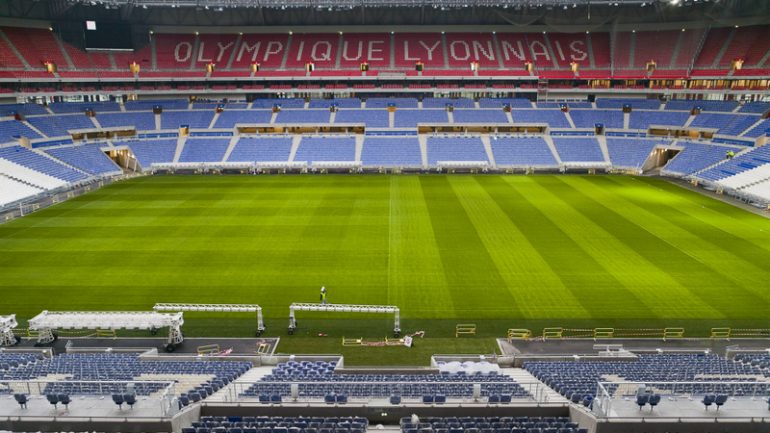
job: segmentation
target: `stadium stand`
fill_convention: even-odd
[[[525,416],[513,417],[461,417],[429,417],[419,418],[419,423],[414,423],[411,417],[405,417],[400,420],[401,433],[416,433],[423,430],[436,431],[450,431],[456,433],[467,433],[479,431],[508,431],[517,433],[532,432],[587,433],[587,429],[579,427],[577,423],[571,422],[568,417],[529,417]]]
[[[111,113],[97,114],[97,119],[100,125],[105,128],[126,126],[135,127],[137,131],[156,130],[155,119],[155,115],[150,112],[132,112],[130,113]]]
[[[288,161],[291,150],[292,138],[263,138],[241,137],[238,141],[227,159],[230,162],[278,161]]]
[[[161,129],[175,129],[185,125],[189,126],[191,128],[208,128],[215,114],[213,111],[189,110],[183,111],[164,111],[161,115]]]
[[[623,128],[623,113],[619,111],[603,110],[595,110],[582,109],[578,110],[571,110],[569,113],[574,123],[576,128],[594,128],[596,124],[603,124],[605,128]]]
[[[11,146],[13,147],[0,148],[0,158],[7,160],[11,162],[46,175],[59,179],[66,182],[75,182],[86,179],[87,175],[57,162],[52,159],[35,152],[19,146]]]
[[[726,135],[737,136],[756,123],[759,118],[755,116],[751,115],[728,114],[707,112],[696,116],[690,126],[695,127],[714,128],[718,129],[718,134]]]
[[[621,381],[662,382],[712,382],[701,386],[696,383],[680,383],[676,385],[680,391],[695,394],[715,393],[720,391],[714,381],[728,381],[740,379],[753,380],[758,377],[764,377],[765,373],[758,367],[733,361],[713,354],[709,355],[701,354],[680,354],[640,355],[633,361],[548,362],[544,361],[526,362],[523,367],[553,389],[570,400],[576,394],[581,400],[587,396],[595,397],[598,382],[612,376]],[[735,396],[753,392],[738,385],[724,385],[723,393],[731,386],[737,387],[730,390]],[[659,384],[655,386],[664,390],[666,385]]]
[[[454,123],[492,124],[501,123],[508,123],[508,120],[503,111],[499,110],[480,109],[474,110],[456,110],[452,114],[454,119]]]
[[[281,124],[283,123],[288,124],[309,123],[322,124],[326,124],[330,123],[330,114],[329,110],[283,110],[278,113],[274,123]]]
[[[746,152],[715,166],[696,174],[696,177],[704,180],[717,181],[758,167],[763,165],[770,164],[770,148],[763,146]]]
[[[541,109],[531,110],[517,110],[511,110],[511,115],[514,123],[535,124],[545,123],[552,128],[569,128],[571,127],[564,113],[559,110]]]
[[[684,126],[689,119],[690,115],[688,112],[656,111],[639,111],[635,110],[630,113],[629,128],[647,130],[651,125],[666,126]]]
[[[316,162],[321,161],[355,161],[355,139],[347,137],[312,137],[303,137],[294,159],[296,161]]]
[[[440,161],[478,161],[489,162],[482,143],[480,139],[476,138],[438,137],[428,137],[427,141],[428,159],[429,164],[434,166]]]
[[[385,110],[367,110],[341,109],[336,114],[334,123],[363,123],[369,128],[389,128],[389,113]]]
[[[332,362],[291,361],[280,364],[267,375],[244,391],[242,395],[246,397],[258,397],[263,401],[265,396],[277,395],[284,397],[290,396],[290,383],[299,383],[299,395],[303,397],[326,398],[330,395],[342,395],[348,398],[386,398],[397,393],[400,397],[420,398],[427,396],[463,397],[472,395],[474,383],[481,383],[481,396],[498,395],[506,395],[513,398],[530,398],[530,394],[510,377],[497,374],[403,374],[334,374],[336,363]]]
[[[603,162],[604,160],[599,144],[595,138],[563,138],[557,137],[552,140],[563,162]]]
[[[676,142],[676,145],[684,147],[684,150],[679,153],[671,160],[666,165],[661,171],[663,173],[669,173],[675,175],[687,175],[703,169],[712,165],[724,159],[727,151],[736,149],[730,147],[715,145],[704,144],[680,140]]]
[[[422,167],[422,160],[419,142],[416,137],[402,137],[398,138],[380,137],[367,137],[362,148],[361,160],[363,166],[384,167]]]
[[[19,181],[4,175],[0,175],[0,189],[3,193],[0,197],[0,206],[5,206],[34,196],[44,191],[42,188],[34,186],[24,182]],[[0,369],[4,368],[0,357]],[[0,167],[5,168],[0,162]],[[0,393],[2,393],[2,389],[0,389]]]
[[[501,137],[491,140],[491,146],[495,161],[498,166],[527,167],[558,167],[558,164],[544,139],[539,137]]]
[[[15,120],[7,120],[5,121],[0,121],[0,142],[5,143],[13,141],[17,139],[17,137],[24,137],[32,139],[41,137],[42,136],[23,123]]]
[[[95,143],[81,146],[61,147],[59,148],[46,150],[47,153],[64,162],[85,172],[95,176],[115,174],[119,174],[123,172],[105,153],[100,150],[100,147],[105,145],[105,143]]]
[[[266,124],[271,122],[273,112],[264,110],[226,110],[219,115],[214,126],[216,128],[234,128],[236,124]]]
[[[74,115],[51,116],[44,116],[28,117],[26,121],[49,137],[69,136],[68,130],[89,129],[94,129],[95,126],[89,117],[81,114],[72,114]]]
[[[649,157],[655,146],[660,145],[667,146],[671,142],[642,139],[607,138],[607,145],[610,161],[615,168],[626,168],[640,170]]]
[[[127,144],[135,155],[139,163],[143,168],[148,169],[154,163],[169,163],[173,161],[177,144],[177,139],[152,139],[154,140],[136,141],[130,141],[120,144]]]
[[[416,127],[419,123],[430,124],[438,123],[441,124],[448,123],[449,120],[447,112],[443,110],[420,110],[412,109],[404,110],[400,109],[395,112],[395,128]]]
[[[199,138],[189,138],[186,141],[178,162],[220,162],[224,157],[230,141],[229,139]]]

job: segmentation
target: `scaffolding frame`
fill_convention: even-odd
[[[289,308],[289,321],[288,334],[292,335],[296,329],[297,322],[295,315],[295,311],[326,312],[365,313],[377,313],[394,314],[394,327],[393,332],[395,337],[399,337],[401,333],[400,322],[400,312],[399,307],[395,306],[371,305],[337,304],[303,303],[292,303]]]
[[[14,330],[18,325],[15,314],[4,316],[0,316],[0,347],[5,346],[11,346],[16,345],[18,341],[14,333]]]
[[[133,330],[148,330],[154,332],[161,328],[168,327],[169,331],[167,343],[167,349],[173,350],[174,346],[182,343],[184,339],[181,329],[184,321],[182,312],[172,313],[160,313],[153,311],[130,311],[98,311],[94,312],[74,311],[70,312],[64,311],[51,311],[46,310],[29,320],[29,330],[37,332],[37,344],[51,343],[57,339],[53,331],[59,329],[78,330],[87,329],[116,330],[120,329]]]
[[[193,312],[251,312],[256,313],[256,325],[257,323],[256,336],[259,337],[265,330],[262,309],[258,304],[210,304],[188,303],[156,303],[152,310],[157,311],[171,311],[182,312],[186,311]]]

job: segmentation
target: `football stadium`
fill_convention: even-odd
[[[340,433],[770,433],[770,1],[757,0],[1,0],[0,5],[0,432]]]

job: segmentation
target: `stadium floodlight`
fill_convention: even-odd
[[[197,304],[175,303],[157,303],[152,309],[156,311],[199,312],[251,312],[256,313],[257,327],[256,336],[260,336],[265,330],[262,312],[262,308],[256,304]]]
[[[0,317],[0,347],[5,346],[14,346],[17,342],[16,336],[15,336],[13,331],[18,325],[16,318],[14,314]]]
[[[173,347],[183,341],[183,337],[180,327],[184,324],[183,313],[179,312],[173,314],[153,312],[121,312],[115,311],[93,312],[65,312],[45,310],[29,321],[29,329],[38,333],[38,343],[43,344],[53,342],[56,338],[53,331],[58,329],[81,330],[96,330],[101,329],[116,330],[120,329],[135,330],[149,330],[154,331],[161,328],[169,327],[169,334],[167,345],[167,350],[173,350]]]
[[[297,324],[295,316],[295,311],[328,312],[361,313],[377,313],[394,314],[394,336],[399,337],[401,332],[400,323],[400,309],[396,306],[370,305],[342,304],[297,303],[292,303],[290,306],[289,325],[288,332],[290,335],[294,333]]]

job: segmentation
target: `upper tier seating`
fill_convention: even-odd
[[[477,138],[439,137],[428,137],[427,142],[428,160],[430,165],[435,165],[439,161],[478,161],[489,162],[481,140]]]
[[[280,161],[284,162],[288,161],[292,145],[292,138],[263,138],[241,137],[227,159],[230,162],[275,162]]]
[[[130,147],[143,169],[149,169],[152,163],[169,163],[173,161],[177,145],[177,139],[154,139],[156,140],[136,141],[130,141],[125,143]]]
[[[0,115],[4,116],[8,116],[15,112],[21,114],[25,116],[34,115],[41,115],[50,114],[45,108],[44,106],[39,104],[30,103],[28,104],[0,104]]]
[[[362,148],[361,160],[363,166],[386,167],[420,167],[422,164],[422,160],[419,143],[417,137],[402,137],[398,138],[374,137],[367,137]]]
[[[294,159],[296,161],[316,162],[325,161],[355,161],[355,139],[347,137],[310,137],[303,137]]]
[[[85,102],[81,103],[73,102],[68,102],[64,103],[52,103],[47,106],[53,112],[57,114],[66,113],[85,113],[85,110],[89,108],[93,109],[96,113],[111,112],[120,112],[120,105],[116,102]]]
[[[161,115],[161,129],[179,129],[182,125],[186,125],[192,128],[208,128],[215,114],[213,110],[187,110],[183,111],[164,111]]]
[[[656,75],[666,75],[669,70],[686,73],[691,64],[702,70],[726,71],[734,58],[744,58],[744,68],[761,68],[770,44],[764,36],[767,32],[767,26],[709,28],[702,49],[697,51],[705,31],[700,29],[624,32],[561,33],[549,32],[547,36],[539,33],[469,33],[449,32],[445,35],[434,33],[344,33],[294,34],[290,44],[288,34],[154,34],[154,43],[145,45],[134,52],[105,54],[86,52],[57,39],[57,35],[45,29],[3,27],[2,31],[9,39],[0,38],[0,66],[19,73],[38,72],[47,78],[51,75],[42,71],[42,62],[53,61],[63,77],[109,76],[113,73],[131,79],[127,66],[131,61],[141,64],[141,77],[205,76],[204,65],[213,62],[218,66],[213,76],[250,76],[250,64],[257,62],[263,67],[256,75],[304,76],[304,63],[310,59],[317,66],[314,75],[358,76],[360,63],[366,61],[371,65],[370,76],[384,71],[415,75],[414,65],[417,58],[425,64],[424,76],[470,76],[469,63],[475,60],[481,64],[480,75],[527,74],[520,68],[525,60],[533,60],[535,72],[546,76],[571,78],[570,63],[576,61],[581,64],[580,75],[590,76],[595,72],[601,72],[600,78],[608,78],[612,56],[616,77],[630,76],[645,77],[645,64],[651,59],[657,63]],[[21,55],[32,70],[23,71],[25,64],[12,49],[9,42]]]
[[[402,109],[398,109],[395,113],[395,127],[400,128],[410,127],[412,128],[416,127],[418,123],[433,124],[444,124],[449,122],[447,111],[441,110],[422,110],[410,109],[406,110]]]
[[[767,376],[767,372],[751,365],[738,363],[716,355],[701,354],[640,355],[636,361],[583,361],[579,362],[565,361],[551,362],[547,361],[525,362],[524,368],[552,388],[567,398],[571,398],[575,393],[581,398],[586,395],[594,396],[598,381],[611,381],[614,376],[624,381],[661,382],[689,382],[731,380],[756,381],[758,376]],[[676,385],[678,392],[689,392],[699,394],[718,392],[714,383],[705,385],[680,383]],[[726,385],[725,389],[733,387],[730,391],[737,395],[753,392],[750,388],[736,385]],[[655,384],[656,389],[666,389],[667,385]]]
[[[335,123],[364,123],[367,128],[387,128],[389,125],[389,113],[385,110],[375,110],[369,109],[365,110],[345,109],[341,109],[336,114],[335,119]]]
[[[303,99],[295,98],[265,98],[263,99],[257,99],[252,102],[252,109],[271,109],[275,106],[279,106],[283,109],[305,108],[305,102]]]
[[[647,130],[651,125],[670,126],[684,126],[690,116],[689,112],[667,111],[641,111],[633,110],[630,114],[629,128]]]
[[[559,102],[539,102],[536,104],[536,108],[543,109],[561,109],[561,107],[566,106],[570,109],[589,109],[593,108],[592,104],[588,102],[578,101],[563,101]]]
[[[753,115],[730,114],[705,112],[696,116],[690,126],[694,127],[709,128],[714,128],[718,129],[717,133],[725,135],[729,135],[733,136],[738,135],[751,126],[760,118]]]
[[[229,145],[230,138],[220,139],[222,138],[188,138],[186,141],[178,162],[221,162]]]
[[[479,98],[479,108],[502,108],[505,104],[510,105],[512,109],[521,108],[528,109],[532,109],[532,103],[530,100],[522,98]]]
[[[501,137],[499,138],[490,140],[493,154],[497,166],[530,167],[558,167],[558,163],[544,139],[539,137]]]
[[[155,115],[151,112],[129,112],[127,113],[109,113],[99,114],[98,112],[96,118],[100,125],[105,128],[128,126],[135,127],[137,131],[156,130],[155,119]]]
[[[598,142],[595,138],[566,138],[554,137],[553,141],[561,159],[564,162],[601,162],[605,160]]]
[[[448,98],[425,98],[422,102],[422,108],[444,108],[448,105],[451,105],[455,108],[476,108],[473,100],[466,98],[458,98],[454,99]]]
[[[656,99],[623,99],[601,98],[596,100],[596,107],[600,109],[605,108],[612,108],[619,109],[626,105],[630,105],[633,110],[645,109],[648,110],[656,110],[660,108],[661,102]]]
[[[303,123],[324,124],[328,124],[330,121],[330,114],[329,110],[282,110],[277,116],[274,123],[281,124],[296,124]]]
[[[770,146],[764,146],[750,150],[747,152],[697,174],[697,177],[706,180],[717,181],[757,167],[766,164],[770,164]]]
[[[270,123],[273,113],[267,110],[226,110],[220,113],[215,123],[214,128],[234,128],[236,124],[265,124]]]
[[[31,139],[40,138],[42,136],[20,121],[12,120],[7,120],[5,121],[0,121],[0,143],[6,143],[13,142],[17,140],[15,137],[26,137]]]
[[[335,105],[339,108],[360,109],[361,107],[361,103],[360,99],[356,98],[342,98],[338,99],[312,99],[309,103],[308,108],[313,109],[319,109],[324,108],[328,109],[330,106]]]
[[[587,429],[579,427],[577,423],[571,422],[568,417],[530,417],[526,416],[508,417],[474,417],[465,416],[461,417],[419,417],[419,424],[414,424],[411,417],[403,417],[400,422],[402,433],[436,432],[469,433],[485,432],[514,433],[588,433]]]
[[[677,144],[686,148],[670,160],[662,170],[661,172],[687,175],[703,169],[724,159],[727,151],[736,149],[730,147],[697,143],[685,141],[679,141]]]
[[[82,114],[71,114],[73,115],[46,116],[28,117],[27,120],[29,123],[49,137],[69,136],[68,130],[89,129],[94,129],[95,125],[90,118]]]
[[[570,125],[564,113],[560,110],[548,109],[530,109],[526,110],[516,109],[511,111],[511,115],[514,123],[520,124],[523,123],[525,124],[530,123],[539,124],[544,123],[553,128],[570,128]]]
[[[623,113],[619,110],[590,110],[582,109],[580,110],[571,110],[569,113],[574,123],[576,128],[594,128],[596,124],[603,124],[605,128],[623,128]]]
[[[760,101],[756,101],[754,102],[750,102],[745,104],[741,107],[740,112],[749,113],[762,114],[770,110],[770,102]]]
[[[734,101],[723,101],[701,100],[671,100],[666,103],[665,108],[667,110],[684,110],[689,111],[696,107],[700,107],[702,111],[719,112],[731,112],[738,106],[738,102]]]
[[[123,171],[99,148],[106,145],[103,143],[95,143],[81,146],[64,147],[46,150],[47,153],[68,164],[93,175],[99,175],[118,174]]]
[[[19,146],[10,146],[12,147],[0,148],[0,158],[5,159],[17,164],[47,175],[68,182],[76,182],[89,178],[86,174],[80,172],[72,169],[47,157],[41,155],[35,152]]]
[[[366,108],[386,108],[390,105],[395,105],[398,109],[409,108],[418,108],[418,101],[414,98],[397,98],[368,98],[366,101]]]
[[[502,110],[486,109],[469,109],[461,110],[455,109],[453,113],[454,123],[483,124],[493,124],[508,123],[508,120],[505,114]]]
[[[607,146],[610,159],[613,167],[640,169],[649,157],[656,145],[669,145],[671,142],[634,138],[629,139],[621,138],[607,138]]]
[[[127,111],[151,111],[156,106],[160,106],[164,110],[185,110],[189,108],[189,104],[187,100],[172,99],[168,100],[150,100],[128,101],[124,104]]]
[[[748,130],[744,135],[745,137],[754,138],[760,137],[766,134],[770,129],[770,118],[765,119],[756,126]]]

